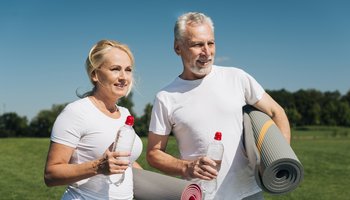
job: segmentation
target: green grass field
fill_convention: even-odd
[[[297,189],[285,195],[273,196],[265,193],[265,199],[270,199],[323,200],[341,200],[349,199],[350,193],[349,187],[350,185],[350,129],[345,129],[326,127],[307,127],[299,130],[293,130],[293,135],[292,146],[299,159],[302,163],[305,171],[304,180]],[[65,187],[46,187],[43,181],[43,173],[49,141],[49,139],[29,138],[8,138],[0,140],[0,199],[60,199]],[[178,155],[175,141],[173,137],[169,142],[167,152]],[[145,153],[143,153],[138,161],[146,170],[155,170],[149,167],[145,159]],[[144,150],[146,145],[146,138],[143,138],[144,146]]]

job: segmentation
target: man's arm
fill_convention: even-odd
[[[200,157],[199,159],[191,161],[178,159],[167,153],[165,151],[169,136],[167,135],[159,135],[149,131],[148,138],[148,142],[147,153],[146,157],[149,164],[153,167],[158,169],[167,174],[172,175],[179,175],[186,179],[193,178],[199,178],[209,180],[217,176],[217,171],[210,166],[216,165],[215,162],[206,157]]]
[[[288,143],[290,143],[291,135],[289,122],[286,114],[284,110],[269,94],[265,93],[261,99],[255,104],[253,106],[270,116],[277,126],[281,131]]]

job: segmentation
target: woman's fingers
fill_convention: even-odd
[[[106,163],[106,166],[104,171],[107,171],[106,175],[107,174],[117,174],[124,173],[127,168],[129,167],[130,163],[129,159],[130,153],[131,152],[112,152],[107,149],[103,157]]]

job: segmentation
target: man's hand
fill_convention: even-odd
[[[191,161],[188,163],[185,173],[184,173],[186,177],[184,178],[198,178],[206,180],[210,180],[216,178],[218,174],[219,169],[220,171],[218,164],[214,161],[208,157],[202,156],[204,157],[199,157],[197,160]]]

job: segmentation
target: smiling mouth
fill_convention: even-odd
[[[115,84],[116,87],[120,88],[124,89],[123,88],[127,87],[127,84]]]
[[[202,65],[206,65],[210,63],[211,61],[211,59],[206,59],[208,60],[200,60],[196,61],[198,62]]]

